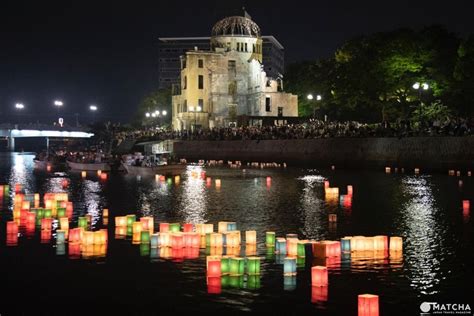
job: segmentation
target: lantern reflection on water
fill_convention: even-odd
[[[463,209],[463,213],[469,213],[470,211],[470,200],[463,200],[462,205]]]
[[[311,302],[314,303],[327,302],[328,298],[328,286],[312,286],[311,297]]]
[[[181,232],[177,232],[175,233],[171,233],[171,247],[174,248],[178,249],[179,248],[183,248],[184,246],[183,235]]]
[[[287,291],[292,291],[296,289],[296,276],[292,275],[284,275],[284,290]]]
[[[245,251],[245,255],[248,256],[255,256],[257,253],[257,248],[256,244],[246,244]]]
[[[250,275],[259,275],[260,273],[260,257],[248,257],[247,260],[247,273]]]
[[[296,275],[296,258],[294,258],[286,257],[288,258],[284,258],[283,264],[284,268],[283,266],[284,275],[287,276]]]
[[[49,243],[51,239],[51,230],[41,230],[41,243]]]
[[[66,239],[66,231],[62,230],[56,230],[56,243],[59,244],[64,244]]]
[[[378,316],[379,314],[379,299],[378,295],[366,294],[362,294],[358,295],[358,316]]]
[[[311,269],[311,278],[312,286],[327,286],[328,284],[328,272],[326,267],[324,266],[313,266]]]
[[[8,221],[7,224],[7,234],[18,234],[18,225],[16,221]]]
[[[6,245],[9,246],[17,246],[18,244],[18,234],[7,234],[6,239]]]
[[[208,276],[207,279],[207,284],[208,294],[220,294],[222,289],[221,278],[220,276],[216,277],[212,277]]]

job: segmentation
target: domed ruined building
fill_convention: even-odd
[[[283,92],[283,83],[282,78],[268,78],[262,66],[262,41],[260,27],[248,17],[240,16],[231,16],[218,21],[212,29],[211,44],[211,51],[194,50],[186,52],[181,58],[181,84],[173,90],[172,107],[173,115],[172,124],[174,130],[191,130],[195,128],[205,128],[269,124],[286,124],[289,118],[298,116],[297,96]]]

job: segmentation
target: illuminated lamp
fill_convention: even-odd
[[[59,244],[63,244],[65,243],[66,235],[66,231],[62,230],[56,230],[56,243]]]
[[[159,236],[160,247],[167,247],[171,246],[171,242],[170,233],[168,232],[161,232],[160,231]]]
[[[124,239],[126,237],[127,233],[127,227],[116,227],[115,230],[115,238],[118,239]]]
[[[297,256],[300,257],[306,257],[306,253],[305,249],[306,245],[308,242],[307,240],[298,240],[297,243]]]
[[[65,217],[66,215],[66,209],[64,208],[57,208],[56,217],[60,218],[61,217]]]
[[[228,231],[226,234],[226,246],[229,247],[236,247],[240,245],[240,241],[239,236],[235,231]]]
[[[252,275],[260,275],[260,257],[248,257],[247,260],[247,274]]]
[[[115,217],[115,226],[118,227],[126,227],[127,225],[127,217],[123,216],[119,216]]]
[[[333,164],[331,167],[331,170],[335,170],[335,166]]]
[[[350,253],[351,251],[351,237],[343,237],[345,238],[341,238],[341,243],[340,241],[341,248],[341,252],[346,253]]]
[[[255,256],[257,253],[257,248],[256,244],[246,244],[245,253],[246,256]]]
[[[50,231],[52,228],[52,219],[50,218],[45,218],[41,219],[41,230],[46,230]]]
[[[222,275],[227,274],[230,272],[230,260],[231,256],[222,256],[221,259],[221,273]]]
[[[128,226],[132,227],[135,222],[136,222],[136,215],[132,214],[128,215],[126,215],[127,221],[127,226]]]
[[[286,276],[286,274],[283,279],[284,279],[283,283],[285,292],[286,291],[294,291],[296,288],[296,276],[290,275]]]
[[[472,174],[471,171],[468,171],[467,174],[468,177],[471,177]]]
[[[160,179],[161,182],[165,182],[166,178],[164,175],[160,175],[159,179]]]
[[[329,222],[332,223],[336,223],[337,221],[337,214],[329,214]]]
[[[107,218],[109,215],[109,209],[105,208],[103,210],[103,215],[102,213],[103,217]]]
[[[373,244],[374,250],[379,251],[388,250],[388,237],[386,236],[375,236],[374,238],[373,236],[374,246]]]
[[[143,230],[146,230],[153,234],[154,230],[154,221],[153,217],[143,217],[139,219],[142,224]]]
[[[223,233],[227,231],[228,229],[228,222],[218,222],[218,231],[219,233]]]
[[[142,230],[144,231],[141,231],[141,234],[140,239],[141,243],[148,243],[146,244],[150,243],[150,231],[146,230]]]
[[[179,184],[180,182],[180,176],[178,175],[177,174],[174,178],[174,180],[175,184]]]
[[[454,176],[455,174],[455,170],[448,170],[448,175],[450,176]]]
[[[97,170],[97,175],[100,176],[101,176],[102,172],[101,170]]]
[[[347,188],[347,194],[348,196],[352,196],[353,194],[353,187],[352,185],[348,185]]]
[[[464,214],[465,213],[469,213],[470,209],[470,200],[463,200],[462,205]]]
[[[257,242],[257,236],[256,231],[247,231],[245,232],[246,240],[246,244],[256,244]]]
[[[87,172],[86,171],[82,171],[81,173],[81,177],[84,178],[86,178],[87,174]]]
[[[373,251],[374,249],[374,237],[365,237],[364,240],[364,246],[363,250],[368,251]]]
[[[296,257],[297,256],[298,246],[298,239],[293,238],[289,238],[288,240],[287,238],[287,252],[288,256]]]
[[[390,251],[402,251],[403,249],[403,242],[402,237],[398,237],[393,236],[389,238],[391,239],[390,240],[389,247]]]
[[[218,277],[207,277],[207,288],[208,294],[220,294],[222,290],[222,285],[221,278],[220,276]]]
[[[461,172],[459,171],[457,171],[456,174],[458,177],[461,176]]]
[[[142,222],[134,222],[132,226],[132,233],[135,234],[140,234],[143,229],[143,227]]]
[[[36,213],[34,212],[27,212],[27,217],[26,219],[27,223],[35,223],[36,215]]]
[[[94,243],[94,232],[90,231],[84,231],[82,237],[82,244],[87,246],[88,245],[93,245]]]
[[[391,168],[389,167],[385,167],[385,173],[389,174],[390,172],[391,174]]]
[[[328,299],[328,286],[312,286],[311,298],[311,302],[313,303],[326,302]]]
[[[415,168],[414,171],[415,174],[419,174],[420,173],[420,169],[419,168]]]
[[[244,270],[245,262],[244,258],[236,257],[232,257],[234,258],[230,258],[230,274],[235,276],[236,275],[242,275],[244,274]]]
[[[207,263],[207,276],[210,277],[220,277],[221,275],[221,259],[216,257],[212,256],[212,258],[208,258]]]
[[[82,240],[83,230],[82,228],[74,228],[69,230],[69,243],[81,243]]]
[[[206,250],[206,254],[210,254],[209,255],[221,257],[224,253],[224,249],[221,245],[220,247],[208,247]]]
[[[379,299],[378,295],[366,294],[361,294],[359,295],[358,296],[358,316],[379,316]]]
[[[101,237],[103,241],[103,244],[107,244],[108,242],[108,230],[106,229],[102,229],[98,230],[100,231],[102,235]]]
[[[312,286],[327,286],[328,284],[328,271],[326,267],[324,266],[313,266],[311,269],[311,278]]]
[[[159,233],[155,233],[150,236],[151,249],[152,248],[158,248],[159,246]]]
[[[21,209],[25,210],[29,210],[30,208],[30,202],[28,201],[23,201],[21,207]]]
[[[183,225],[183,232],[193,232],[193,224],[189,223],[187,223]]]
[[[181,226],[180,223],[171,223],[170,225],[169,223],[169,228],[170,232],[180,232],[181,228],[180,230]]]
[[[165,233],[170,231],[169,228],[169,223],[160,223],[159,226],[159,232],[162,233],[160,232],[165,232]]]
[[[215,182],[215,184],[216,188],[220,188],[221,186],[221,180],[220,179],[216,179]]]
[[[266,246],[269,247],[275,247],[275,232],[266,232]]]
[[[41,243],[49,243],[51,239],[51,230],[42,230],[40,234]]]
[[[210,236],[210,246],[213,247],[222,247],[223,245],[223,237],[221,233],[211,233]]]
[[[16,221],[8,221],[7,224],[7,234],[18,234],[18,225]]]
[[[351,239],[351,250],[352,252],[357,251],[364,251],[365,249],[365,237],[363,236],[353,236]]]
[[[296,275],[296,258],[286,257],[283,261],[283,271],[285,276],[289,276]]]
[[[141,239],[141,231],[139,232],[133,232],[132,235],[132,242],[133,244],[137,244],[140,243]]]
[[[286,240],[285,238],[278,238],[277,237],[276,242],[275,252],[279,254],[286,255],[287,251]]]
[[[69,212],[72,213],[73,209],[73,202],[67,202],[66,207],[66,212],[69,213]]]
[[[100,175],[100,179],[105,181],[106,179],[107,181],[108,175],[107,173],[103,173]]]
[[[18,183],[17,184],[16,183],[14,187],[15,189],[15,193],[20,193],[22,190],[22,185]]]
[[[184,246],[183,236],[181,232],[176,232],[178,233],[171,233],[171,247],[174,248],[178,249],[179,248],[183,248]]]
[[[237,226],[236,222],[228,222],[227,225],[227,231],[237,231]]]
[[[78,227],[81,227],[85,229],[86,230],[87,230],[88,224],[87,218],[85,217],[79,217],[78,220]]]
[[[267,176],[266,179],[266,184],[267,186],[271,186],[272,180],[273,179],[269,176]]]
[[[325,180],[324,183],[324,188],[326,189],[330,187],[330,185],[329,181]]]

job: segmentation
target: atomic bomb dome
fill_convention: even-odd
[[[260,27],[253,21],[249,18],[242,16],[230,16],[232,17],[227,17],[219,21],[213,26],[212,31],[212,36],[236,36],[253,37],[260,38],[261,34]]]

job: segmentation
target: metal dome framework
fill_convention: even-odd
[[[213,26],[212,31],[212,36],[238,36],[257,37],[257,38],[261,37],[261,33],[260,28],[255,22],[248,18],[241,16],[232,16],[223,19],[219,21]]]

